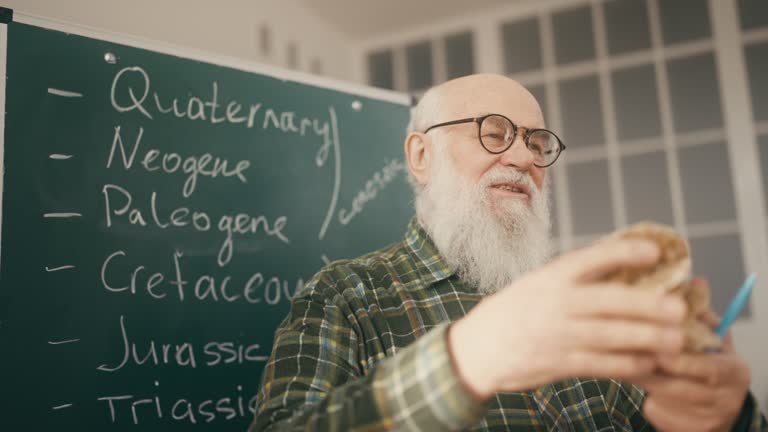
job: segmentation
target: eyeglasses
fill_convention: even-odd
[[[527,129],[517,126],[508,118],[499,114],[490,114],[480,117],[468,118],[441,123],[431,126],[423,132],[427,133],[433,129],[444,126],[474,122],[478,124],[478,138],[483,148],[491,154],[501,154],[511,147],[517,135],[518,130],[522,130],[523,138],[527,148],[534,155],[534,165],[541,168],[551,166],[558,158],[561,152],[566,148],[557,135],[546,129]]]

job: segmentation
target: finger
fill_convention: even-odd
[[[646,240],[636,239],[608,239],[582,249],[576,250],[561,257],[552,264],[568,278],[585,281],[593,280],[613,270],[624,267],[645,267],[657,262],[660,252],[656,244]]]
[[[728,331],[723,339],[723,347],[722,352],[725,353],[735,353],[734,341],[732,332]]]
[[[668,324],[679,324],[683,322],[686,316],[686,305],[679,296],[669,295],[661,295],[655,292],[633,289],[624,284],[602,283],[569,292],[568,303],[575,316],[595,316],[638,319]]]
[[[688,291],[685,296],[691,312],[693,315],[698,316],[706,313],[709,311],[710,297],[710,289],[708,281],[705,278],[697,277],[690,280]]]
[[[715,386],[724,382],[724,378],[732,374],[734,370],[733,361],[729,359],[733,355],[727,354],[684,353],[676,356],[660,356],[659,361],[660,371],[670,375],[698,380],[708,385]]]
[[[708,308],[707,310],[699,314],[697,318],[705,323],[709,327],[714,331],[716,330],[720,323],[721,319],[715,312]],[[731,331],[728,331],[722,339],[722,347],[721,352],[726,353],[731,353],[735,352],[735,350],[732,333]]]
[[[697,318],[704,322],[714,330],[718,327],[721,320],[719,316],[710,308],[707,309],[697,314]]]
[[[662,399],[669,399],[677,401],[684,405],[690,404],[702,407],[710,407],[717,403],[717,389],[702,383],[696,380],[666,376],[656,374],[648,377],[640,379],[634,383],[642,387],[648,394],[656,396]]]
[[[658,399],[650,395],[645,400],[642,407],[643,416],[658,430],[675,431],[714,430],[719,425],[716,417],[712,415],[713,410],[707,410],[703,412],[698,409],[685,409],[688,408],[677,404],[670,404],[670,401]]]
[[[721,319],[715,312],[708,308],[705,312],[701,313],[698,317],[714,330],[720,325]],[[723,339],[722,352],[727,353],[731,353],[735,352],[735,350],[732,332],[728,331]]]
[[[595,320],[577,320],[567,327],[567,339],[571,347],[596,351],[626,351],[665,354],[674,354],[681,353],[684,346],[685,336],[682,327],[666,327],[639,321],[611,320],[607,319]]]
[[[654,356],[641,354],[624,354],[602,353],[587,351],[572,351],[564,356],[562,360],[563,366],[563,378],[574,377],[606,379],[616,379],[630,381],[637,380],[651,374],[657,365]]]

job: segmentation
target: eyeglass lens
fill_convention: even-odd
[[[492,115],[485,118],[480,125],[480,137],[481,143],[486,150],[492,153],[501,153],[507,150],[515,139],[516,131],[515,125],[504,117],[496,115]],[[550,132],[543,130],[537,130],[528,134],[527,143],[527,147],[534,157],[534,163],[539,166],[548,166],[556,160],[560,151],[560,145],[556,136]]]

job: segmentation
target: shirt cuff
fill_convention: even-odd
[[[456,430],[478,421],[485,411],[485,406],[472,398],[461,383],[458,375],[452,364],[447,343],[447,335],[448,323],[438,326],[391,358],[381,363],[375,373],[373,381],[374,394],[379,411],[385,422],[386,427],[407,430]]]

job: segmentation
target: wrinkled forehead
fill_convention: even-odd
[[[532,128],[541,128],[545,127],[544,119],[537,101],[526,89],[510,80],[506,82],[480,82],[464,83],[460,85],[448,86],[439,93],[438,113],[440,121],[447,121],[456,119],[481,116],[487,114],[495,113],[504,115],[520,126]]]

